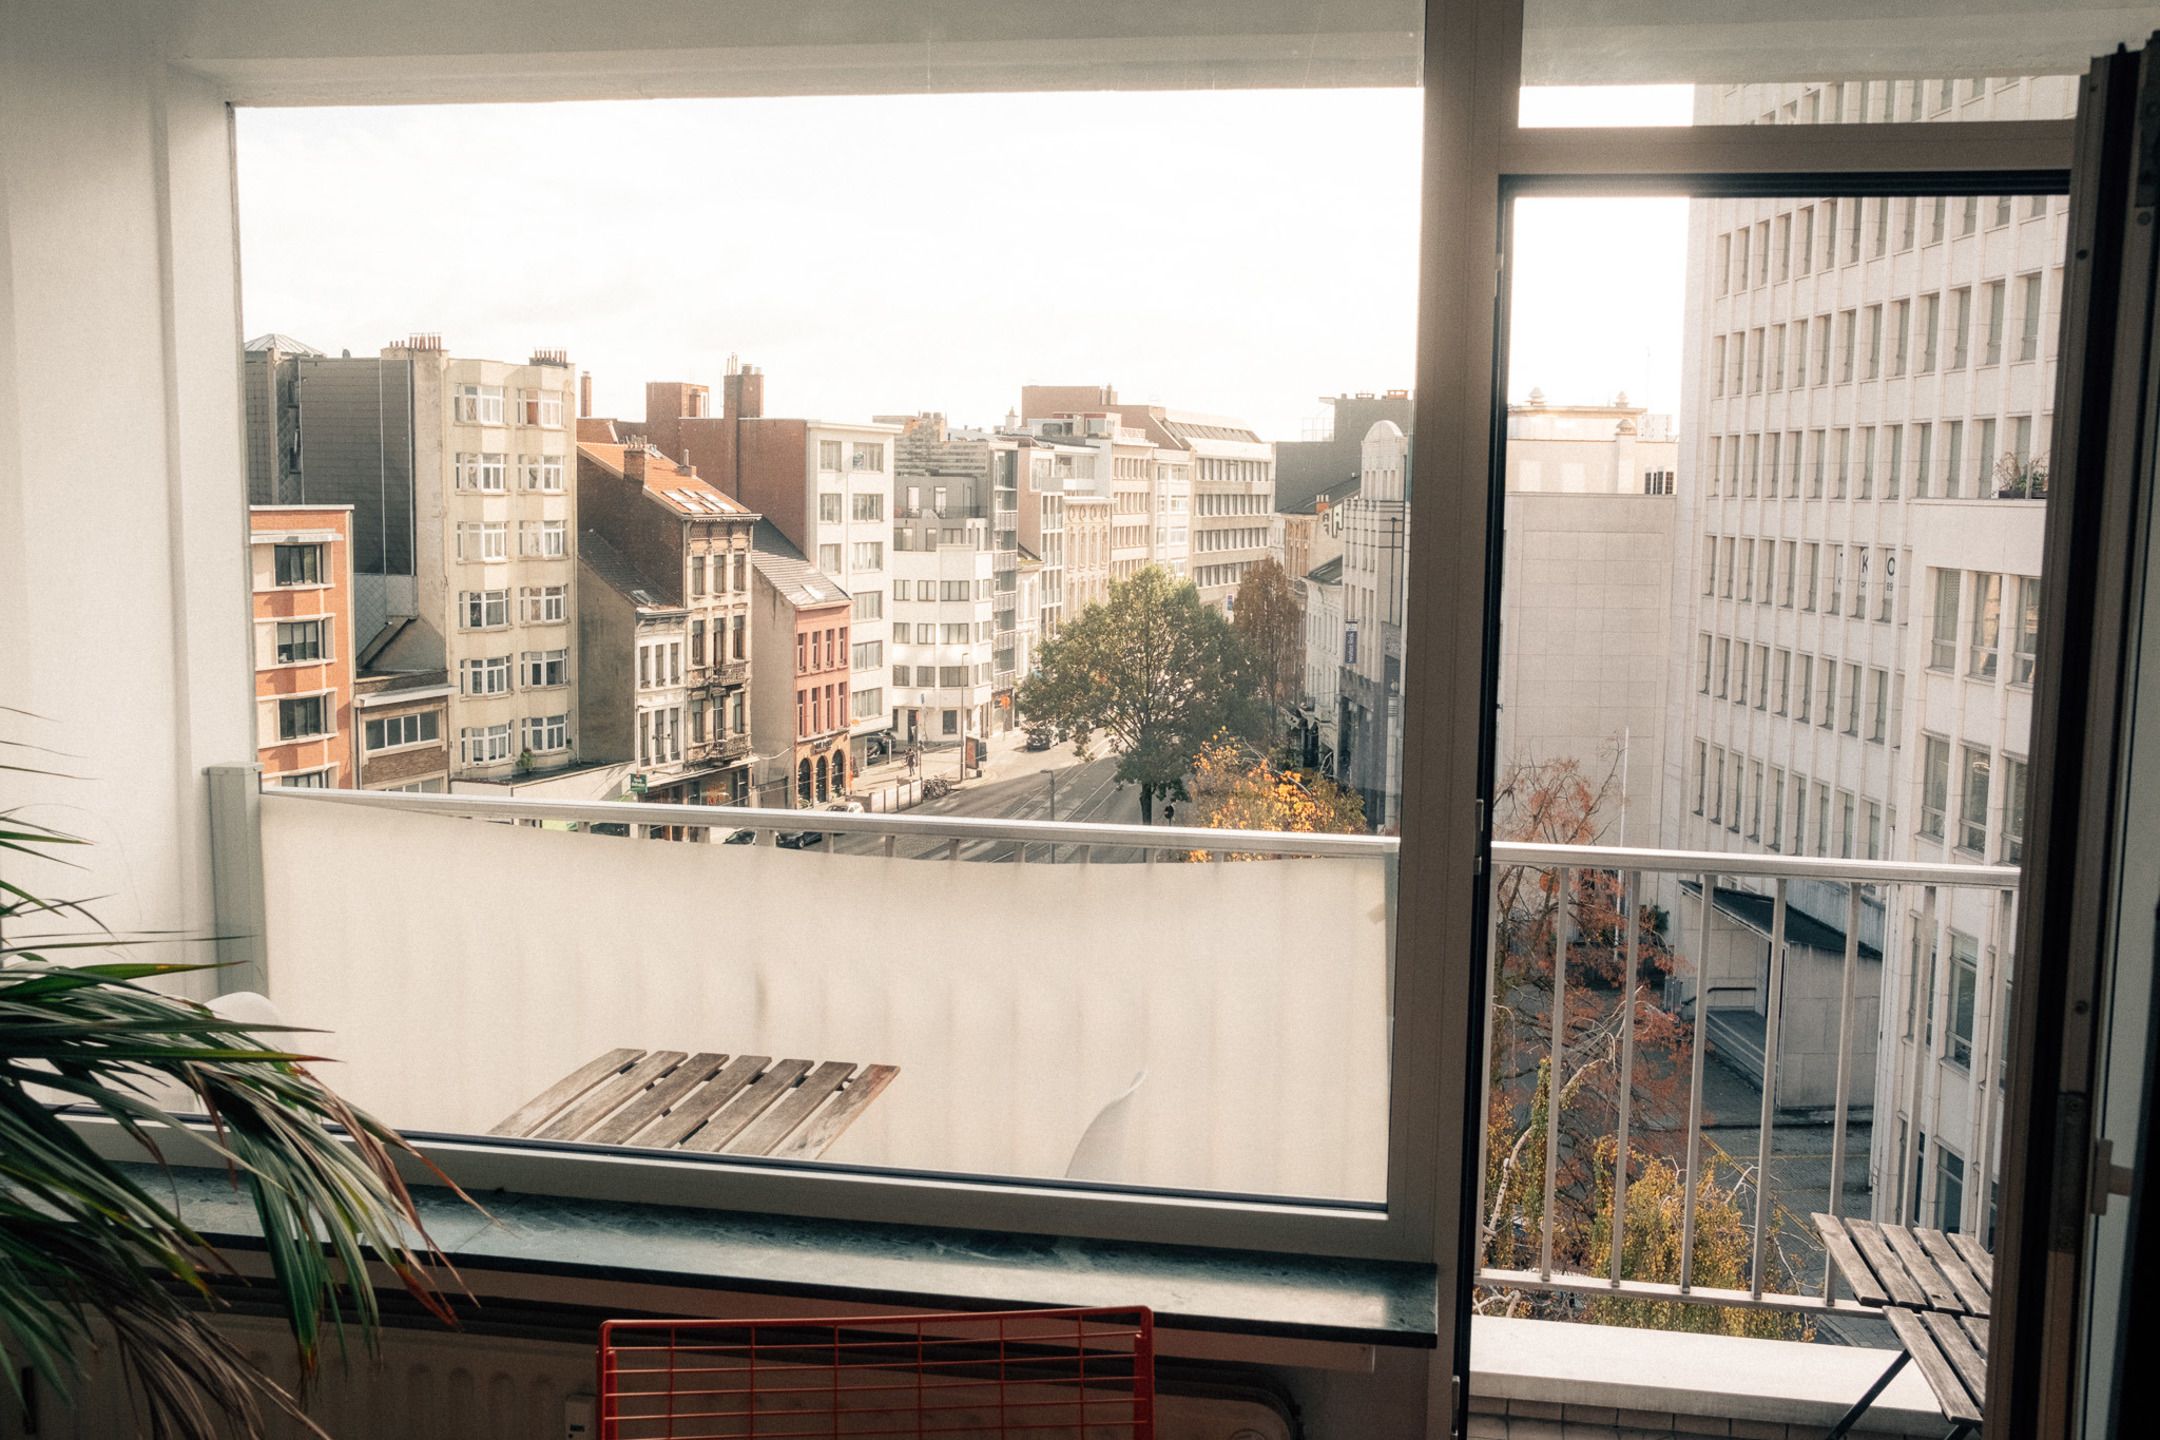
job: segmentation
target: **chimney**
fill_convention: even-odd
[[[623,472],[626,479],[635,481],[642,487],[645,481],[648,450],[646,445],[642,442],[624,447]]]
[[[743,365],[738,368],[732,365],[724,377],[723,416],[729,420],[762,417],[763,381],[762,373],[756,366]]]
[[[578,418],[590,418],[593,413],[592,378],[589,371],[583,371],[580,376],[579,403]]]

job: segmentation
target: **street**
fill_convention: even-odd
[[[1103,755],[1082,764],[1066,746],[1047,751],[1012,755],[1000,766],[1006,777],[975,781],[940,800],[927,802],[901,814],[919,816],[955,816],[1042,821],[1051,819],[1053,783],[1057,821],[1140,824],[1138,789],[1115,784],[1116,759]],[[1007,862],[1017,860],[1018,842],[969,842],[961,845],[961,860]],[[950,842],[900,840],[895,854],[917,858],[946,858]],[[1072,846],[1052,847],[1046,843],[1032,843],[1027,846],[1029,864],[1079,859]],[[882,854],[885,838],[877,836],[833,837],[842,853]],[[1092,853],[1093,862],[1135,861],[1141,858],[1137,850],[1115,850],[1105,847]]]

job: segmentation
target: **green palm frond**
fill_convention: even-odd
[[[183,1131],[218,1156],[255,1211],[304,1377],[315,1373],[325,1339],[355,1328],[371,1353],[381,1317],[368,1266],[379,1263],[432,1315],[456,1323],[442,1284],[456,1277],[428,1235],[397,1162],[418,1153],[385,1123],[346,1102],[312,1073],[293,1027],[237,1022],[157,987],[208,966],[128,959],[77,964],[77,952],[168,944],[182,937],[153,933],[116,936],[99,928],[85,903],[40,897],[16,881],[0,880],[0,1366],[13,1386],[25,1366],[63,1394],[84,1348],[109,1344],[140,1395],[152,1440],[205,1440],[262,1435],[266,1414],[280,1411],[312,1429],[297,1399],[261,1373],[208,1322],[209,1273],[232,1268],[168,1200],[101,1155],[58,1110],[67,1105],[112,1121],[149,1162],[166,1163],[159,1141]],[[82,842],[14,812],[0,812],[0,858],[12,851],[53,861],[49,848]]]

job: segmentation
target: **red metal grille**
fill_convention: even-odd
[[[747,1321],[610,1321],[602,1326],[599,1354],[600,1440],[795,1440],[799,1437],[874,1437],[992,1436],[1007,1440],[1153,1440],[1152,1313],[1143,1307]]]

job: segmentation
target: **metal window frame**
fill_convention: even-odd
[[[1393,1002],[1399,1040],[1391,1060],[1387,1202],[1382,1216],[1247,1202],[981,1187],[949,1180],[863,1188],[841,1179],[764,1174],[745,1181],[734,1201],[793,1211],[1430,1261],[1440,1274],[1439,1352],[1467,1375],[1466,1278],[1471,1272],[1464,1204],[1474,1196],[1484,977],[1482,967],[1500,559],[1499,357],[1504,353],[1505,207],[1518,194],[1892,194],[1925,176],[1929,191],[2064,188],[2075,129],[2068,121],[1525,130],[1517,124],[1522,52],[1522,0],[1427,0],[1424,37],[1416,415],[1423,504],[1435,518],[1412,531],[1407,564],[1404,808],[1420,816],[1402,844]],[[230,106],[268,98],[284,104],[533,99],[530,68],[476,66],[475,57],[398,54],[326,67],[317,56],[227,61],[196,55],[165,67],[161,103],[177,113],[227,106],[226,157],[206,172],[191,150],[159,218],[178,263],[199,267],[206,227],[231,224]],[[686,50],[667,73],[628,72],[609,54],[552,56],[546,79],[551,98],[727,94],[740,78]],[[235,392],[233,314],[211,307],[178,307],[167,319],[173,364]],[[592,1185],[598,1169],[534,1151],[502,1179],[557,1190]],[[210,577],[189,581],[188,606],[209,634],[228,621],[229,601]],[[1435,1378],[1427,1426],[1443,1432],[1462,1404]],[[238,460],[239,434],[217,441]],[[226,278],[237,288],[237,243]],[[209,398],[236,411],[236,396]]]

